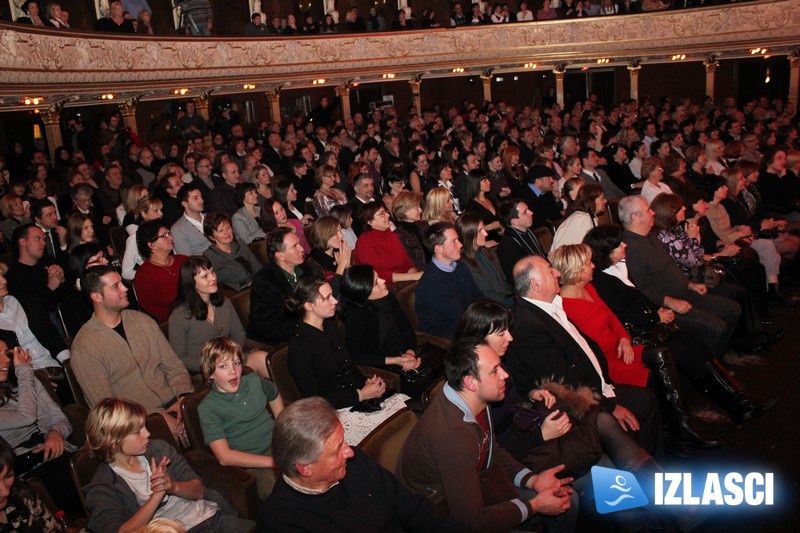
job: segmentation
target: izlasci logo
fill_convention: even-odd
[[[646,506],[649,502],[634,475],[629,472],[597,466],[591,468],[592,481],[595,497],[597,513],[604,514]]]

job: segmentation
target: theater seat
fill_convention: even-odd
[[[397,291],[395,295],[411,326],[415,330],[417,330],[419,325],[415,310],[415,291],[418,284],[415,282]]]
[[[366,437],[358,446],[365,454],[374,459],[383,467],[389,471],[394,473],[399,454],[405,441],[417,422],[417,416],[410,410],[406,408],[399,411],[383,422]]]

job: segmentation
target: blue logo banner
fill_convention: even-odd
[[[646,506],[649,502],[634,475],[626,471],[597,466],[593,466],[591,470],[593,487],[595,495],[597,513],[604,514]]]

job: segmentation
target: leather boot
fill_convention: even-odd
[[[685,446],[700,448],[712,448],[721,446],[719,441],[708,439],[703,436],[692,426],[691,421],[679,391],[678,377],[671,353],[666,347],[648,347],[643,350],[642,360],[651,370],[657,385],[657,394],[667,416],[665,417],[670,426],[670,431],[666,434],[670,437],[671,445],[678,448]]]
[[[717,359],[713,359],[706,364],[709,371],[697,383],[698,388],[711,398],[723,406],[729,413],[735,421],[740,423],[759,416],[777,405],[779,401],[778,397],[762,402],[756,401],[748,397],[743,388],[724,366]]]

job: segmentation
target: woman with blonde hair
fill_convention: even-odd
[[[4,239],[8,242],[10,242],[14,229],[17,227],[31,222],[30,213],[30,204],[26,205],[21,196],[9,192],[0,199],[0,214],[2,212],[3,220],[0,224],[0,230]]]
[[[426,222],[430,225],[437,222],[448,222],[454,224],[456,220],[455,207],[451,193],[445,187],[435,187],[428,192],[425,198],[422,220]]]
[[[392,216],[395,222],[396,228],[395,232],[409,257],[419,271],[423,271],[429,261],[429,254],[423,244],[424,238],[419,226],[423,211],[421,207],[421,196],[409,191],[402,191],[395,197],[392,208]]]
[[[705,167],[706,173],[720,175],[723,169],[726,168],[722,160],[725,148],[725,144],[722,140],[716,139],[709,139],[705,146],[705,153],[707,160]]]
[[[564,311],[571,322],[586,336],[597,343],[606,360],[609,377],[618,384],[640,387],[650,387],[656,389],[669,417],[671,444],[678,447],[685,445],[707,448],[719,446],[718,442],[706,439],[692,427],[691,420],[683,402],[678,385],[678,376],[672,352],[667,347],[657,346],[633,345],[631,337],[617,317],[600,297],[592,284],[594,267],[592,263],[592,249],[585,243],[565,245],[551,252],[550,257],[553,267],[561,273],[561,293]]]
[[[150,440],[150,434],[145,426],[146,410],[140,404],[118,398],[108,398],[99,402],[90,410],[86,424],[86,452],[103,463],[97,470],[92,480],[85,488],[85,501],[90,513],[88,528],[96,532],[129,531],[145,526],[154,518],[168,518],[178,521],[185,530],[200,526],[208,530],[246,532],[255,526],[253,522],[239,519],[233,509],[221,495],[205,487],[195,472],[190,468],[181,454],[169,444],[160,440]]]
[[[149,192],[147,188],[142,185],[137,184],[130,187],[123,191],[123,202],[118,206],[116,211],[118,223],[127,229],[130,236],[131,232],[128,228],[131,224],[135,224],[135,212],[139,201],[143,198],[149,196]],[[135,233],[135,226],[132,231]]]

